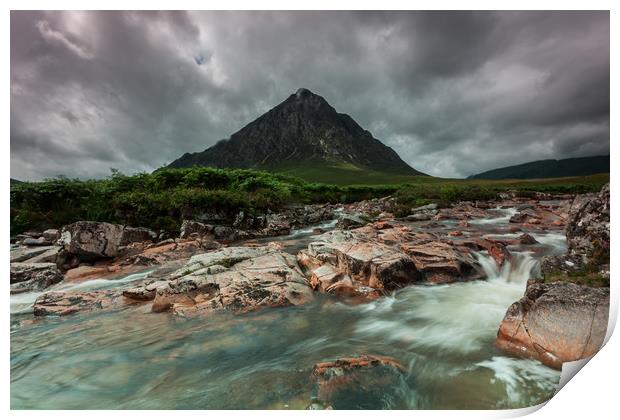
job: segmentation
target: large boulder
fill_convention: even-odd
[[[568,242],[569,252],[576,254],[581,254],[588,257],[593,257],[594,255],[609,254],[610,244],[610,191],[609,184],[606,184],[598,194],[579,195],[574,200],[569,211],[568,221],[566,225],[566,233]]]
[[[104,222],[80,221],[63,227],[60,235],[59,244],[68,255],[76,256],[81,261],[92,261],[103,258],[112,258],[117,256],[123,233],[123,226]]]
[[[230,247],[213,252],[193,256],[187,264],[154,287],[151,283],[132,289],[125,293],[126,297],[145,299],[153,298],[152,312],[171,311],[177,315],[190,316],[209,313],[218,310],[229,310],[235,313],[242,313],[265,307],[297,305],[310,301],[313,297],[312,291],[293,256],[270,247]]]
[[[10,275],[11,293],[18,293],[30,291],[39,291],[59,282],[64,278],[54,263],[11,263],[10,270]]]
[[[598,194],[586,194],[576,196],[568,210],[568,219],[566,225],[566,233],[568,244],[568,250],[565,255],[544,257],[541,262],[541,273],[546,278],[552,278],[563,276],[570,280],[580,277],[599,277],[609,282],[610,234],[610,197],[609,184],[606,184]]]
[[[513,356],[533,358],[559,370],[563,362],[579,360],[594,355],[601,347],[607,330],[609,303],[609,288],[593,288],[566,282],[556,282],[552,283],[530,283],[523,298],[510,306],[499,328],[496,344],[499,349]]]

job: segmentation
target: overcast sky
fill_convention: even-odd
[[[609,154],[610,45],[608,12],[118,12],[23,12],[11,12],[11,177],[33,181],[60,174],[84,178],[107,176],[114,167],[127,174],[152,170],[188,152],[201,151],[255,119],[303,86],[322,96],[340,112],[347,113],[416,169],[435,176],[462,177],[489,169],[539,159]]]

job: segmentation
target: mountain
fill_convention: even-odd
[[[374,138],[372,134],[361,127],[349,116],[338,112],[322,97],[304,88],[289,96],[286,100],[230,136],[201,152],[185,154],[171,163],[169,167],[211,166],[215,167],[248,168],[271,170],[289,170],[302,169],[315,173],[332,168],[356,171],[371,171],[402,175],[425,175],[411,167],[401,159],[395,151]]]
[[[513,166],[495,169],[468,177],[468,179],[522,179],[547,178],[591,175],[599,173],[608,173],[610,169],[610,155],[604,156],[597,156],[577,158],[573,158],[558,160],[552,159],[536,161]]]

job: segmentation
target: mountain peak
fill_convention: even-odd
[[[290,95],[286,100],[230,136],[228,140],[219,142],[202,152],[186,154],[170,164],[171,167],[190,167],[195,165],[204,166],[281,170],[290,168],[309,167],[316,169],[323,167],[343,166],[357,170],[366,170],[408,175],[421,175],[401,159],[396,152],[373,137],[371,133],[365,130],[348,115],[339,113],[322,97],[305,88],[299,88],[296,92]]]
[[[295,95],[297,99],[302,99],[300,98],[308,97],[314,95],[309,89],[304,88],[300,88],[296,91]]]

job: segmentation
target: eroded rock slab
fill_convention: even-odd
[[[12,263],[10,269],[10,273],[11,293],[18,293],[30,291],[39,291],[59,282],[64,278],[54,263]]]
[[[155,284],[146,284],[126,292],[125,296],[144,300],[153,298],[152,312],[170,311],[179,315],[190,316],[209,313],[218,310],[229,310],[236,313],[248,312],[264,307],[276,307],[302,304],[312,300],[313,294],[296,261],[295,257],[271,247],[246,248],[242,247],[232,247],[192,257],[187,264],[164,280]]]
[[[298,260],[316,290],[328,293],[345,286],[349,293],[357,288],[362,295],[374,296],[412,284],[421,282],[444,283],[479,278],[481,274],[477,268],[477,263],[472,257],[468,248],[463,252],[450,241],[441,241],[436,235],[429,233],[414,233],[407,226],[377,226],[373,224],[349,231],[332,231],[318,237],[316,241],[309,244],[308,249],[298,254]]]
[[[102,309],[109,309],[123,306],[123,297],[120,291],[62,291],[46,293],[38,297],[34,305],[34,316],[63,316],[80,312],[90,311]]]
[[[51,250],[55,250],[55,252],[58,252],[59,247],[49,246],[44,246],[40,247],[20,247],[10,250],[10,263],[19,262],[23,262],[33,258]]]
[[[501,350],[511,355],[537,359],[549,366],[560,369],[563,362],[573,361],[592,356],[601,348],[607,328],[609,304],[609,288],[593,288],[566,282],[555,282],[553,283],[534,283],[529,285],[523,298],[509,308],[499,328],[496,344]]]

